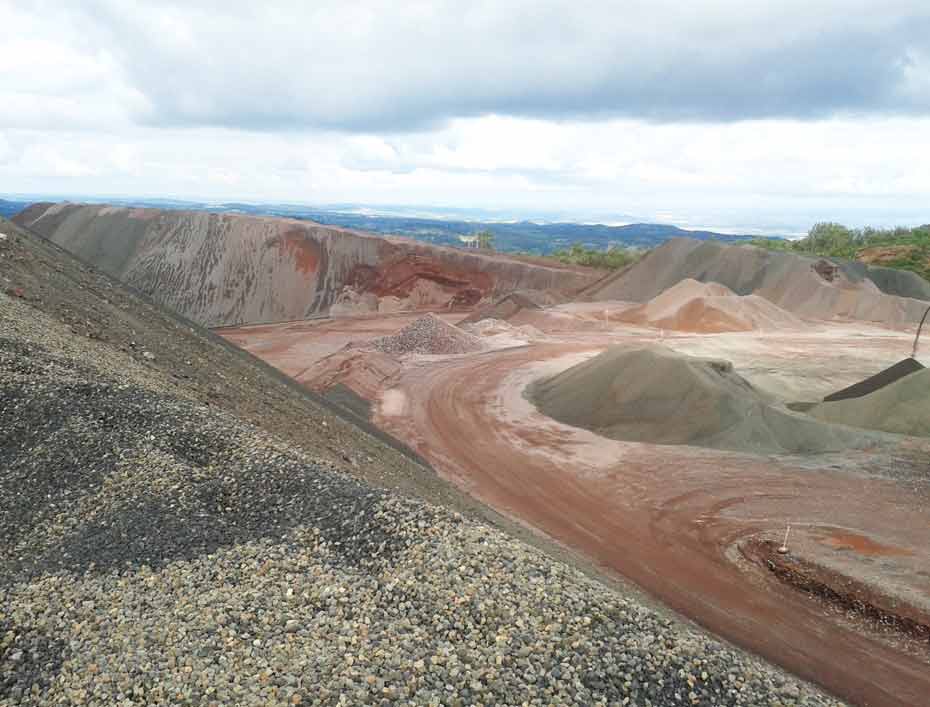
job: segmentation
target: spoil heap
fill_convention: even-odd
[[[900,379],[913,373],[924,369],[923,365],[913,357],[908,357],[863,380],[824,397],[824,402],[832,402],[865,396],[889,385]]]
[[[864,396],[820,404],[810,410],[809,414],[816,418],[827,422],[874,430],[917,436],[930,436],[930,369],[924,368],[911,373],[884,387]]]
[[[307,392],[189,323],[173,318],[54,248],[0,222],[9,238],[0,242],[0,539],[0,705],[227,704],[231,705],[440,704],[678,704],[682,695],[696,705],[837,705],[811,687],[738,650],[671,620],[481,523],[351,478],[319,457],[332,457],[332,447],[370,456],[373,477],[402,472],[403,457],[319,408]],[[435,476],[416,466],[409,471],[424,485]],[[145,341],[151,357],[133,353]],[[259,415],[248,406],[260,398]]]
[[[366,343],[365,346],[390,355],[418,354],[435,355],[447,355],[471,353],[484,350],[485,346],[481,339],[446,322],[432,313],[428,313],[392,335],[379,338]]]
[[[618,318],[631,323],[673,330],[701,333],[715,333],[731,331],[748,331],[770,329],[798,328],[804,325],[798,318],[762,297],[754,295],[740,296],[725,286],[717,283],[704,283],[688,278],[678,283],[655,297],[645,304],[623,311]]]
[[[475,323],[484,319],[508,320],[518,313],[524,310],[537,310],[564,303],[566,298],[554,292],[534,290],[518,290],[507,294],[480,308],[463,320],[460,324]]]
[[[528,392],[544,413],[566,424],[589,429],[612,439],[659,444],[683,444],[761,453],[816,453],[847,448],[859,441],[853,432],[806,419],[775,407],[772,401],[735,372],[729,362],[690,357],[659,346],[633,350],[616,347],[554,376],[535,383]]]
[[[389,238],[287,218],[241,214],[58,203],[34,204],[16,216],[15,220],[169,308],[207,327],[301,319],[326,312],[336,304],[335,314],[474,306],[480,301],[519,288],[575,292],[602,277],[600,271],[561,265],[554,261],[544,265],[510,258],[503,254],[461,250],[400,238]]]
[[[869,321],[892,326],[916,325],[926,309],[930,294],[930,284],[914,273],[873,267],[845,261],[832,262],[793,253],[775,252],[747,245],[727,245],[715,242],[676,238],[655,249],[630,268],[600,281],[583,292],[581,298],[591,301],[616,300],[644,303],[685,279],[723,284],[739,295],[757,294],[799,317],[824,320],[837,319]]]

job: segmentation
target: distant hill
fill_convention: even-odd
[[[563,222],[556,223],[471,221],[395,216],[371,215],[311,209],[286,209],[238,204],[225,204],[209,210],[231,210],[257,214],[265,213],[315,221],[319,223],[389,235],[398,235],[442,245],[461,246],[460,238],[486,229],[493,233],[495,249],[506,252],[523,252],[546,255],[578,243],[590,249],[605,249],[612,246],[650,249],[674,237],[687,237],[703,240],[718,240],[726,242],[743,242],[752,240],[753,236],[724,234],[708,231],[689,231],[672,225],[640,223],[617,226]]]
[[[17,201],[0,199],[0,217],[9,218],[18,213],[28,206],[32,202],[24,201]]]
[[[692,231],[665,224],[639,223],[617,226],[566,222],[538,223],[526,220],[511,222],[360,213],[345,206],[341,209],[274,204],[249,204],[233,202],[214,204],[163,199],[108,199],[106,203],[123,206],[280,216],[386,235],[398,235],[438,245],[462,247],[460,238],[486,229],[493,233],[495,250],[548,255],[577,243],[589,249],[604,250],[612,246],[649,249],[675,237],[736,242],[752,240],[753,236],[725,234],[702,230]],[[0,214],[15,214],[27,206],[27,202],[0,202]],[[6,204],[19,206],[11,211],[3,211]],[[81,200],[92,203],[99,200]]]

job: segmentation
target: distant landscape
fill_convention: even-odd
[[[633,262],[644,253],[674,237],[684,237],[733,243],[743,242],[774,250],[860,261],[864,263],[912,271],[930,280],[930,225],[884,229],[867,228],[855,229],[831,222],[814,224],[805,238],[792,240],[776,236],[767,237],[683,229],[670,224],[640,223],[617,225],[559,222],[467,220],[460,218],[430,218],[387,213],[361,213],[364,207],[355,205],[331,208],[282,204],[212,203],[166,199],[107,199],[106,203],[122,206],[279,216],[390,236],[401,236],[442,246],[465,247],[461,238],[489,232],[493,249],[500,252],[553,257],[564,263],[614,269]],[[37,200],[0,199],[0,216],[10,218]],[[102,203],[101,199],[81,198],[88,203]],[[41,200],[58,201],[57,196]]]
[[[503,252],[519,252],[537,255],[549,255],[577,244],[588,250],[606,250],[612,247],[650,249],[673,237],[684,236],[702,240],[712,239],[727,242],[749,241],[755,237],[748,235],[734,235],[702,230],[687,230],[666,224],[640,223],[616,226],[567,222],[541,223],[526,220],[514,222],[430,218],[396,215],[372,214],[316,207],[273,204],[224,203],[218,204],[157,199],[107,199],[114,205],[281,216],[386,235],[403,236],[438,245],[463,247],[460,236],[468,236],[481,231],[491,231],[494,249]],[[0,199],[0,214],[10,216],[20,211],[32,202]],[[57,201],[61,199],[50,198],[42,200]],[[81,199],[92,203],[99,200]]]

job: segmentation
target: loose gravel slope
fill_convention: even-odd
[[[192,394],[186,397],[147,363],[109,343],[83,337],[15,295],[0,294],[0,537],[0,705],[83,705],[506,704],[771,705],[836,703],[775,669],[635,602],[496,530],[444,509],[385,490],[344,474],[332,462]]]

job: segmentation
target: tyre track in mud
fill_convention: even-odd
[[[817,517],[825,525],[860,528],[875,519],[874,531],[884,533],[899,527],[926,527],[927,517],[906,490],[892,482],[824,471],[792,469],[775,460],[699,449],[608,443],[618,456],[616,463],[598,466],[584,452],[586,433],[561,426],[539,415],[502,415],[501,391],[516,369],[592,348],[584,345],[544,345],[439,363],[400,381],[407,398],[404,415],[379,417],[378,424],[410,444],[446,476],[489,505],[524,522],[629,579],[669,607],[723,637],[854,703],[872,705],[922,704],[930,689],[930,666],[918,658],[835,622],[803,596],[757,570],[748,572],[726,555],[736,541],[785,528],[781,518]],[[919,537],[897,538],[918,547]]]

